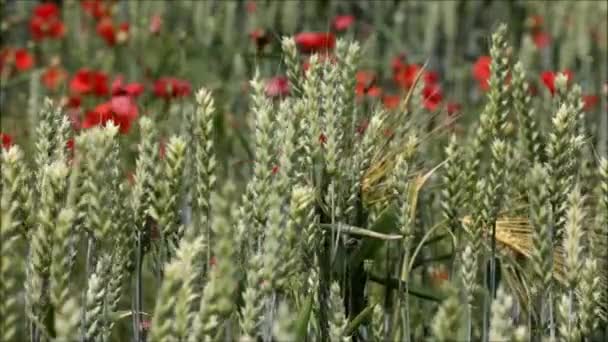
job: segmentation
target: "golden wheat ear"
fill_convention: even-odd
[[[496,236],[497,242],[502,249],[501,258],[503,262],[505,274],[505,278],[523,305],[529,302],[527,294],[529,287],[528,280],[524,273],[524,263],[528,263],[532,255],[533,248],[532,237],[532,231],[533,229],[527,217],[515,216],[511,217],[507,216],[503,216],[496,221]],[[564,252],[562,246],[555,246],[553,254],[553,277],[562,287],[565,283],[565,277]],[[600,302],[600,308],[599,315],[602,320],[608,320],[608,302],[604,295]],[[608,286],[608,270],[600,269],[600,281],[603,286]],[[462,222],[471,222],[471,217],[465,215]],[[530,310],[524,306],[523,310]]]

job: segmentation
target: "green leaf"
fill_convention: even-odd
[[[428,300],[440,302],[444,300],[446,296],[440,292],[432,290],[427,287],[423,287],[415,285],[410,282],[408,286],[408,291],[409,295],[415,296],[415,297]],[[373,274],[369,274],[369,279],[374,282],[391,289],[398,289],[400,284],[398,279],[394,278],[388,278],[381,277]],[[406,283],[402,282],[401,287],[403,289],[405,289],[405,284]]]
[[[348,336],[352,335],[355,330],[362,324],[373,311],[375,304],[371,304],[364,309],[353,319],[349,322],[344,331],[344,336]]]
[[[360,247],[350,258],[349,264],[351,269],[357,269],[358,266],[362,264],[364,260],[373,258],[376,253],[382,246],[383,241],[376,239],[368,239],[364,238]],[[384,234],[398,232],[398,217],[395,209],[392,206],[385,209],[374,223],[368,230]]]
[[[306,340],[309,320],[312,309],[314,293],[309,293],[307,297],[301,310],[297,317],[296,336],[296,341],[300,341],[305,342]]]

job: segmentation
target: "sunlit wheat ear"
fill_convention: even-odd
[[[506,24],[501,24],[491,37],[492,44],[490,49],[490,53],[492,60],[490,68],[491,74],[489,82],[490,88],[486,110],[490,112],[493,119],[492,135],[500,137],[504,135],[506,127],[509,110],[508,105],[511,85],[507,81],[510,71],[510,60],[511,48],[508,43],[507,28]]]
[[[55,105],[52,100],[46,98],[42,109],[39,114],[37,125],[35,131],[36,142],[35,143],[35,162],[36,170],[41,171],[43,167],[58,158],[65,157],[65,152],[68,132],[70,128],[70,124],[67,118],[62,112],[59,106]],[[40,182],[40,173],[36,177]]]
[[[75,217],[73,210],[69,208],[64,208],[58,214],[55,227],[54,246],[52,254],[50,286],[51,292],[51,300],[55,308],[59,308],[64,306],[73,293],[71,290],[70,274],[69,270],[70,264],[70,235],[73,233],[72,228],[73,221]]]
[[[519,146],[522,150],[522,153],[530,163],[537,163],[543,160],[543,148],[542,135],[535,117],[535,111],[531,103],[530,87],[526,79],[526,73],[521,62],[517,62],[513,69],[513,95],[514,109],[517,115],[519,126]]]
[[[263,298],[263,293],[260,288],[263,278],[261,273],[262,265],[262,257],[259,255],[254,255],[249,260],[246,281],[246,287],[243,293],[243,301],[244,303],[241,309],[239,321],[241,329],[241,333],[240,342],[256,342],[258,326],[262,316],[262,312],[264,308],[262,300]]]
[[[286,276],[285,272],[290,271],[285,269],[280,269],[280,264],[284,262],[288,256],[289,251],[284,239],[284,222],[281,210],[282,205],[279,195],[276,191],[272,191],[269,196],[268,201],[269,205],[268,218],[266,228],[266,234],[263,247],[263,266],[262,271],[264,284],[262,288],[266,295],[270,295],[271,292],[284,286],[286,281]]]
[[[577,285],[580,275],[584,241],[583,240],[583,225],[585,220],[584,199],[581,195],[579,189],[575,188],[573,192],[569,195],[568,202],[567,217],[564,236],[563,245],[565,260],[564,264],[565,268],[565,278],[567,288],[574,289]]]
[[[330,315],[329,329],[330,339],[333,342],[347,342],[351,340],[350,336],[344,336],[346,326],[348,321],[344,311],[344,301],[341,295],[340,287],[337,282],[331,284],[330,293],[330,303],[329,307]]]
[[[327,174],[340,178],[341,168],[339,164],[340,160],[339,155],[342,149],[340,143],[344,133],[341,126],[342,112],[344,108],[344,99],[343,92],[339,91],[340,73],[340,67],[325,65],[323,69],[324,72],[321,83],[321,92],[325,95],[321,102],[322,120],[322,128],[321,133],[324,137],[323,152]]]
[[[176,252],[175,260],[179,265],[179,274],[172,276],[177,276],[181,284],[178,290],[173,292],[171,296],[175,297],[175,306],[174,304],[175,317],[172,324],[177,340],[186,341],[189,335],[191,327],[191,323],[194,318],[195,314],[193,306],[195,299],[199,298],[199,290],[201,277],[200,264],[201,257],[203,256],[203,248],[202,239],[200,237],[192,241],[183,238]]]
[[[602,316],[602,310],[601,306],[602,294],[601,274],[598,265],[597,259],[587,259],[582,267],[581,278],[578,288],[577,297],[579,304],[578,308],[580,329],[582,336],[587,336],[598,327],[600,321]]]
[[[237,289],[237,280],[236,248],[234,226],[230,220],[234,214],[228,200],[234,196],[234,184],[228,182],[222,190],[222,195],[214,194],[212,200],[214,207],[212,225],[215,241],[213,248],[214,256],[216,261],[215,265],[210,271],[207,282],[202,294],[198,312],[194,320],[188,341],[199,341],[214,337],[222,321],[233,312],[236,300],[235,293]]]
[[[576,128],[576,123],[577,117],[572,108],[566,105],[562,105],[552,119],[553,130],[548,139],[546,150],[548,159],[550,182],[550,192],[555,228],[555,237],[561,237],[566,218],[567,202],[567,198],[573,187],[578,165],[578,153],[583,143],[583,137],[577,135]]]
[[[272,105],[264,94],[263,84],[257,73],[256,77],[251,81],[251,85],[254,91],[252,98],[255,117],[255,143],[254,147],[255,159],[252,178],[248,185],[248,196],[249,206],[248,211],[253,215],[251,225],[251,240],[256,241],[263,232],[268,208],[268,195],[270,191],[270,181],[272,173],[274,148],[272,145],[273,141],[273,131],[275,127],[275,123],[272,119]]]
[[[47,285],[49,281],[54,239],[55,221],[61,204],[65,197],[68,169],[66,165],[59,160],[43,167],[41,174],[40,195],[38,211],[36,215],[36,229],[32,238],[30,254],[30,259],[26,289],[27,306],[26,311],[33,322],[41,322],[50,309],[50,294]],[[39,329],[46,330],[41,325]]]
[[[506,294],[503,287],[499,287],[496,299],[493,301],[491,311],[492,311],[490,327],[489,340],[492,341],[527,341],[528,337],[525,327],[523,326],[516,327],[512,320],[512,313],[514,301],[510,295]]]
[[[544,293],[548,288],[553,277],[552,273],[553,265],[553,247],[551,229],[552,219],[549,193],[545,182],[548,176],[545,168],[538,164],[532,168],[528,186],[529,192],[528,196],[530,204],[530,222],[532,226],[532,241],[531,256],[530,260],[535,281],[532,287],[532,293],[535,297]]]
[[[175,294],[179,292],[182,284],[181,279],[181,275],[183,270],[184,264],[181,260],[176,260],[165,266],[165,277],[158,295],[154,311],[154,315],[151,324],[150,341],[155,342],[173,340],[178,338],[177,325],[185,323],[174,321],[178,318],[175,312],[177,299]],[[182,319],[183,317],[178,317]]]
[[[608,322],[608,159],[602,158],[599,163],[598,172],[598,180],[596,208],[596,219],[593,235],[590,239],[590,251],[592,256],[597,260],[601,278],[600,291],[600,304],[602,308],[601,315],[603,322]]]
[[[507,118],[509,111],[508,105],[510,94],[510,87],[506,81],[509,74],[510,66],[510,48],[507,38],[507,26],[502,23],[492,36],[490,49],[491,61],[490,69],[491,73],[489,83],[490,89],[488,93],[488,100],[481,114],[479,125],[471,143],[465,164],[466,176],[464,181],[467,187],[467,191],[463,192],[469,197],[464,199],[465,203],[470,202],[475,186],[475,181],[478,177],[480,164],[484,158],[483,157],[487,150],[488,143],[493,139],[501,139],[504,137],[507,124]]]
[[[142,117],[139,122],[140,126],[140,142],[138,145],[138,156],[137,156],[131,202],[133,210],[133,214],[134,226],[137,231],[142,232],[146,230],[149,219],[149,214],[152,208],[154,201],[154,191],[156,184],[158,170],[157,165],[158,156],[157,137],[157,130],[153,121],[148,117]]]
[[[102,128],[94,128],[88,132],[89,136],[87,140],[87,153],[83,161],[88,178],[85,182],[83,188],[83,201],[87,201],[87,208],[84,222],[86,230],[91,233],[90,237],[95,239],[96,243],[103,245],[111,244],[111,240],[118,229],[115,221],[114,223],[114,206],[118,205],[116,189],[117,183],[113,183],[108,181],[116,178],[114,170],[115,165],[118,164],[118,151],[113,149],[115,140],[118,133],[118,127],[109,121],[108,125]]]
[[[278,316],[273,325],[272,330],[272,334],[277,342],[285,342],[294,341],[296,338],[295,332],[296,324],[296,319],[291,311],[288,306],[287,302],[280,302],[278,309]]]
[[[106,316],[104,312],[104,303],[106,296],[106,284],[108,280],[109,257],[104,256],[99,258],[96,267],[95,272],[90,275],[87,286],[85,316],[83,324],[83,330],[87,339],[88,340],[99,339],[101,336],[103,321]]]
[[[292,94],[297,96],[301,94],[302,90],[299,86],[302,84],[303,70],[301,69],[301,65],[295,41],[292,37],[283,37],[281,40],[281,46],[283,53],[283,57],[285,64],[287,68],[287,76],[289,80]]]
[[[470,244],[467,244],[463,251],[461,258],[462,262],[461,270],[462,284],[464,292],[466,299],[467,305],[471,305],[473,301],[475,292],[477,290],[476,277],[477,272],[478,264],[477,254],[473,252]]]
[[[79,339],[79,325],[81,316],[80,315],[81,310],[77,300],[72,295],[62,303],[62,305],[56,308],[55,319],[55,323],[56,341],[61,342],[67,342],[74,341]]]
[[[454,336],[458,336],[458,334],[462,312],[461,306],[458,300],[458,295],[452,295],[443,301],[433,319],[431,327],[432,333],[436,340],[442,342],[447,342],[453,340]]]
[[[183,234],[183,227],[181,227],[181,213],[183,181],[183,175],[185,164],[186,145],[185,140],[176,136],[170,138],[166,148],[166,153],[165,158],[161,167],[160,178],[157,182],[157,196],[150,213],[151,217],[156,221],[161,232],[165,245],[165,257],[167,261],[171,258]]]
[[[32,209],[33,203],[32,191],[29,182],[30,172],[25,164],[23,150],[18,146],[11,146],[8,150],[2,149],[1,154],[0,173],[1,171],[1,188],[2,196],[10,206],[12,223],[21,235],[27,239],[33,228],[35,213]]]
[[[336,55],[340,68],[340,75],[339,80],[344,106],[342,111],[345,115],[340,118],[344,139],[340,142],[344,148],[348,148],[353,143],[354,133],[354,128],[357,123],[358,114],[355,105],[355,92],[351,91],[356,88],[356,71],[358,70],[362,54],[361,47],[357,41],[348,41],[341,39],[337,42],[336,51]]]
[[[304,102],[304,121],[306,124],[307,130],[307,134],[311,144],[311,153],[313,157],[320,154],[321,148],[322,146],[320,142],[321,136],[320,118],[321,104],[320,98],[322,97],[321,89],[322,79],[322,66],[317,55],[312,55],[309,59],[309,68],[305,73],[305,77],[302,86],[302,98]]]
[[[578,314],[575,308],[574,297],[571,291],[568,293],[563,293],[558,299],[557,307],[558,317],[558,329],[561,341],[571,342],[580,341],[581,335],[578,325]]]
[[[13,219],[18,209],[19,203],[13,200],[11,195],[15,192],[8,190],[14,187],[14,179],[9,172],[4,171],[10,167],[8,164],[15,161],[16,153],[19,152],[18,148],[13,147],[8,151],[2,151],[2,162],[0,165],[2,168],[2,193],[0,199],[0,239],[2,242],[0,245],[0,305],[0,337],[3,341],[9,341],[14,340],[19,325],[18,322],[21,310],[18,301],[19,284],[14,275],[19,274],[21,267],[17,253],[19,221]]]
[[[584,198],[581,196],[579,187],[575,187],[568,197],[568,206],[564,231],[563,247],[564,251],[565,291],[562,295],[558,304],[559,322],[559,331],[562,339],[568,341],[576,341],[580,339],[580,331],[578,326],[580,315],[576,309],[577,305],[576,292],[581,277],[583,245],[583,226],[585,218],[585,213],[583,207]]]
[[[461,168],[460,151],[456,137],[454,135],[450,137],[449,143],[445,150],[446,158],[442,173],[443,174],[442,178],[444,185],[443,189],[441,192],[441,205],[443,216],[447,221],[447,227],[453,232],[457,231],[461,227],[459,217],[462,189],[461,185],[459,181],[461,177]]]
[[[193,212],[195,216],[195,221],[199,223],[200,227],[191,227],[203,231],[206,238],[210,240],[210,229],[211,193],[215,191],[216,177],[216,165],[214,124],[215,110],[215,103],[211,92],[204,88],[200,88],[196,94],[196,108],[193,123],[192,145],[190,146],[194,171]],[[191,235],[195,235],[194,231]]]

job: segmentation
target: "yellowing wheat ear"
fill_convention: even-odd
[[[533,233],[533,229],[527,217],[513,217],[503,216],[498,219],[496,223],[496,238],[501,247],[515,255],[524,257],[524,260],[530,260],[534,254]],[[553,254],[553,258],[552,277],[562,285],[566,285],[564,258],[564,249],[560,246],[555,246]],[[604,286],[608,286],[608,272],[605,270],[599,270],[600,278],[600,283]],[[605,320],[608,307],[602,302],[601,317]],[[471,216],[466,216],[462,219],[464,223],[471,223]]]

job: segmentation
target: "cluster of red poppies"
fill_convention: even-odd
[[[88,128],[98,125],[103,125],[110,119],[120,126],[120,133],[128,133],[132,123],[138,116],[139,112],[136,100],[145,90],[144,84],[137,82],[125,83],[123,75],[117,75],[110,85],[109,76],[103,72],[84,68],[77,71],[69,82],[70,96],[67,101],[66,105],[75,128]],[[189,82],[170,77],[164,77],[159,79],[153,84],[152,91],[157,97],[169,100],[189,95],[192,91]],[[107,100],[98,104],[92,109],[87,111],[82,121],[80,120],[82,103],[85,97],[101,98]]]
[[[473,78],[478,82],[478,86],[481,91],[489,91],[489,81],[491,73],[490,66],[492,61],[490,56],[480,56],[474,64],[473,66],[472,73]],[[567,69],[560,72],[550,71],[543,71],[540,75],[540,83],[544,85],[552,96],[554,95],[556,90],[555,85],[555,80],[558,73],[563,73],[566,77],[569,83],[574,79],[574,73]],[[584,110],[592,110],[599,102],[599,95],[587,94],[583,96]],[[532,96],[537,95],[538,91],[536,87],[533,83],[529,91]],[[506,82],[510,81],[509,76]]]
[[[190,82],[172,77],[161,77],[147,86],[139,82],[126,83],[122,75],[111,77],[103,71],[84,68],[77,71],[71,76],[60,65],[59,58],[54,58],[41,74],[41,82],[48,90],[56,92],[64,82],[68,82],[69,95],[64,102],[69,112],[75,129],[84,129],[105,123],[111,119],[119,125],[121,133],[127,133],[139,113],[137,99],[148,87],[151,94],[166,101],[187,96],[192,92]],[[422,85],[421,102],[427,111],[438,111],[445,100],[439,74],[432,70],[422,70],[422,65],[407,62],[404,54],[393,58],[390,84],[379,79],[373,70],[359,70],[356,75],[355,95],[358,101],[368,98],[381,100],[387,110],[396,109],[404,96],[414,85],[418,76]],[[330,32],[302,32],[295,35],[294,40],[302,56],[302,70],[308,70],[310,56],[316,54],[321,61],[336,62],[333,53],[336,43],[336,35],[353,29],[357,23],[353,15],[338,15],[332,19]],[[112,1],[96,0],[84,0],[80,2],[84,15],[91,19],[95,26],[97,35],[109,46],[121,44],[129,40],[129,23],[123,22],[118,24],[114,21]],[[66,28],[62,21],[60,9],[55,3],[40,3],[34,7],[29,23],[30,34],[33,40],[60,39],[65,36]],[[4,80],[11,76],[13,72],[23,72],[31,69],[36,63],[34,56],[27,49],[18,47],[5,47],[0,50],[0,77]],[[484,92],[489,90],[491,57],[481,55],[472,66],[472,77],[477,82],[479,90]],[[527,29],[537,47],[542,50],[550,44],[551,39],[544,29],[542,17],[533,15],[527,22]],[[278,75],[267,80],[265,91],[267,96],[277,98],[288,96],[290,92],[290,85],[286,76]],[[265,29],[257,28],[248,35],[259,51],[273,41]],[[547,71],[540,74],[540,83],[546,87],[552,96],[555,92],[555,72]],[[155,15],[150,19],[149,34],[158,34],[162,26],[162,17]],[[590,109],[600,101],[597,95],[584,95],[585,109]],[[462,108],[459,103],[448,101],[445,106],[449,115],[457,113]],[[246,2],[247,13],[252,14],[257,10],[255,1]],[[10,135],[3,136],[3,145],[10,144]],[[532,81],[531,94],[535,95],[539,91]],[[570,71],[564,70],[570,81],[574,76]]]
[[[318,54],[320,61],[333,60],[331,53],[335,46],[337,33],[346,31],[355,24],[355,17],[351,15],[337,15],[332,21],[333,32],[302,32],[295,35],[294,40],[299,50],[305,57],[302,63],[302,68],[305,72],[309,66],[309,57],[313,54]],[[286,76],[279,75],[269,79],[266,85],[266,95],[270,97],[283,97],[289,95],[289,83]],[[249,33],[249,37],[259,51],[269,44],[271,40],[267,30],[261,28],[257,28]],[[255,2],[249,1],[247,6],[249,14],[256,11]]]
[[[103,125],[110,120],[119,125],[121,133],[128,133],[132,123],[138,117],[139,111],[136,100],[144,91],[146,87],[140,82],[125,83],[123,76],[117,74],[110,85],[110,77],[105,71],[82,68],[74,73],[68,83],[69,97],[64,101],[75,129],[84,129],[99,125]],[[114,24],[112,14],[112,2],[99,0],[85,0],[80,2],[83,12],[95,22],[97,34],[110,46],[127,41],[129,23]],[[64,38],[66,27],[62,21],[59,7],[54,3],[40,3],[34,7],[29,24],[31,37],[35,41]],[[0,52],[0,74],[3,80],[9,77],[13,71],[23,72],[31,69],[35,63],[34,55],[24,48],[5,47]],[[152,94],[166,101],[187,96],[191,93],[190,82],[172,77],[161,77],[150,86]],[[55,92],[69,77],[68,72],[61,67],[58,58],[53,58],[49,66],[45,68],[41,75],[41,83],[49,90]],[[163,21],[159,16],[153,16],[150,25],[150,33],[158,34]],[[8,134],[2,134],[3,146],[9,146],[12,140]]]

